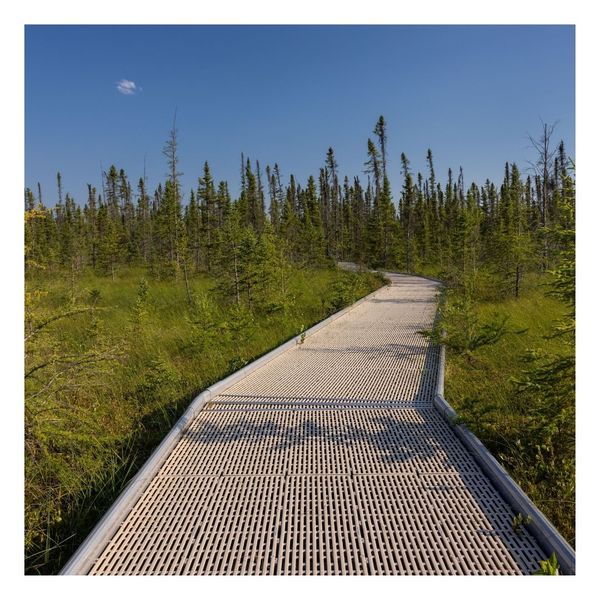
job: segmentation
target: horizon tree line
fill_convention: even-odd
[[[449,168],[444,182],[437,178],[431,148],[426,153],[427,173],[414,173],[404,152],[400,157],[403,184],[395,203],[389,179],[386,120],[380,116],[366,145],[365,186],[359,176],[341,178],[333,149],[329,148],[317,177],[310,175],[304,185],[293,175],[283,184],[279,165],[262,167],[241,154],[240,177],[241,182],[239,198],[232,198],[227,180],[216,182],[206,161],[196,186],[184,203],[178,168],[178,133],[174,123],[163,150],[168,166],[168,177],[150,193],[142,176],[134,186],[125,171],[113,165],[103,173],[101,191],[88,183],[87,199],[81,207],[70,194],[63,195],[61,173],[57,173],[57,203],[51,209],[43,203],[41,185],[37,185],[37,196],[29,187],[25,191],[26,224],[25,229],[27,271],[68,269],[73,277],[87,267],[114,278],[120,265],[146,266],[153,276],[184,281],[189,294],[190,274],[204,272],[227,281],[228,296],[240,304],[254,260],[287,262],[303,266],[323,266],[336,261],[352,261],[372,267],[396,269],[412,273],[435,273],[454,282],[486,272],[502,293],[519,296],[525,271],[546,271],[554,265],[561,250],[551,230],[572,225],[564,222],[565,203],[573,203],[574,178],[563,142],[552,148],[553,127],[544,125],[540,139],[531,139],[537,154],[532,173],[524,178],[515,163],[505,163],[503,180],[499,188],[487,178],[483,185],[466,185],[461,167],[457,176]]]

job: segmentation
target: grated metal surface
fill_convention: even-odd
[[[527,531],[517,535],[511,528],[513,514],[432,404],[437,376],[438,354],[418,332],[431,326],[436,310],[436,283],[416,277],[393,275],[391,285],[219,395],[199,414],[93,566],[90,574],[266,575],[417,574],[516,574],[533,572],[544,555]]]

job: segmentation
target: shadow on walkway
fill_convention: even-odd
[[[287,468],[295,465],[300,471],[291,475],[310,475],[305,466],[316,463],[335,466],[331,474],[348,475],[370,469],[366,475],[407,475],[418,479],[424,504],[433,491],[440,492],[435,502],[444,502],[444,492],[451,494],[458,486],[466,492],[481,514],[473,514],[474,530],[482,539],[489,536],[498,538],[524,574],[537,569],[537,547],[526,532],[523,541],[511,528],[512,514],[448,425],[432,406],[435,379],[440,350],[429,342],[417,395],[419,402],[407,403],[392,409],[387,405],[379,409],[376,402],[371,402],[368,408],[345,408],[339,404],[331,407],[331,399],[278,397],[272,405],[251,397],[229,396],[224,409],[218,402],[202,413],[201,417],[183,438],[189,443],[206,447],[204,466],[222,475],[231,471],[240,476],[238,462],[240,453],[245,453],[247,474],[288,475]],[[329,452],[327,459],[308,461],[306,457],[317,452]],[[430,519],[439,519],[438,526],[446,527],[444,518],[431,514]],[[432,486],[429,475],[434,475],[443,482]],[[390,345],[381,351],[395,352],[395,345]],[[361,402],[353,399],[338,399],[343,403]],[[210,446],[222,446],[218,452],[210,452]],[[481,515],[489,526],[474,526],[482,522]],[[335,474],[337,464],[346,471]],[[212,455],[219,464],[211,464]],[[283,404],[285,409],[272,407]],[[481,551],[473,548],[474,555]]]

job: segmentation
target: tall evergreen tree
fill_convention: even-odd
[[[138,255],[145,266],[152,262],[153,252],[152,219],[152,212],[150,203],[150,199],[147,193],[145,180],[143,177],[138,180],[138,194],[136,214],[137,241],[139,246]]]
[[[386,169],[387,158],[386,151],[387,137],[385,127],[386,129],[386,124],[383,116],[380,116],[374,129],[374,134],[378,137],[379,143],[379,149],[381,158],[383,177],[385,178],[387,175],[387,167]]]
[[[199,179],[197,195],[201,219],[201,231],[196,233],[201,237],[201,241],[199,240],[204,258],[204,266],[209,273],[213,270],[215,253],[217,252],[216,246],[218,242],[217,232],[219,221],[219,210],[216,191],[208,162],[204,162],[203,176]]]

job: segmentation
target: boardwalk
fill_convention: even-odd
[[[423,278],[393,275],[391,285],[225,391],[199,414],[94,564],[89,574],[257,575],[510,574],[532,573],[545,556],[527,532],[517,535],[511,527],[513,514],[432,404],[437,374],[437,352],[418,332],[431,326],[436,310],[436,284]]]

